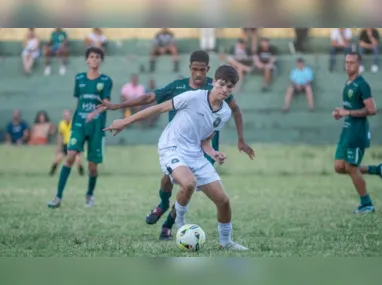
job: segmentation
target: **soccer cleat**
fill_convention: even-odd
[[[95,200],[94,196],[92,196],[86,195],[85,207],[93,207],[95,204]]]
[[[161,234],[160,232],[159,240],[165,241],[169,241],[172,240],[171,229],[169,228],[162,227]]]
[[[155,207],[151,212],[147,214],[146,219],[146,223],[152,225],[152,224],[156,224],[157,222],[167,210],[169,208],[163,209],[159,207]]]
[[[52,201],[48,202],[48,207],[53,209],[56,208],[60,207],[61,201],[63,199],[61,199],[57,197],[55,197]]]
[[[232,241],[230,242],[223,246],[224,245],[220,245],[220,248],[223,249],[233,250],[240,251],[244,251],[249,250],[248,248],[241,245],[235,242]]]
[[[368,213],[375,212],[375,209],[373,205],[359,205],[354,211],[355,215],[356,214]]]

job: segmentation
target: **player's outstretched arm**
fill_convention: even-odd
[[[213,149],[211,145],[211,141],[213,137],[215,134],[215,132],[214,132],[206,139],[201,141],[201,146],[202,150],[217,162],[220,164],[223,164],[226,158],[226,156],[224,153],[218,152]]]
[[[238,105],[235,100],[236,99],[232,99],[228,104],[231,109],[233,118],[234,118],[235,123],[238,137],[238,148],[240,152],[244,151],[252,160],[254,158],[255,154],[254,150],[245,142],[243,131],[243,122],[242,113]]]
[[[143,120],[153,115],[170,111],[174,109],[172,101],[167,101],[165,102],[148,108],[138,112],[133,115],[128,117],[124,119],[116,120],[109,127],[104,129],[104,131],[117,131],[112,135],[114,136],[120,132],[126,127],[131,124],[132,124],[137,121]]]
[[[136,98],[129,100],[123,102],[118,104],[112,104],[111,102],[103,100],[100,99],[100,105],[97,106],[97,109],[101,108],[106,108],[106,110],[115,110],[132,107],[149,104],[153,103],[155,100],[155,93],[151,92],[152,93],[145,94]]]

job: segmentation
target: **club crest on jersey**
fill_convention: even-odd
[[[76,138],[72,138],[70,141],[70,145],[75,145],[77,141],[77,139]]]
[[[97,83],[96,88],[98,92],[99,90],[99,92],[103,90],[104,88],[104,84],[102,83]]]
[[[353,91],[351,88],[348,92],[348,98],[351,98],[352,97],[354,92]]]
[[[217,117],[213,123],[213,127],[215,128],[219,126],[221,122],[221,118],[219,116],[218,119]]]
[[[179,162],[179,159],[175,158],[171,160],[171,163],[174,164]]]

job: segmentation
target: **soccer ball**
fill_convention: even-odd
[[[183,226],[177,231],[176,238],[176,244],[182,249],[188,251],[194,252],[198,251],[202,248],[205,243],[206,239],[206,236],[203,230],[200,226],[193,224],[188,224]]]

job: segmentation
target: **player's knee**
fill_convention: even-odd
[[[188,179],[182,183],[182,187],[188,194],[193,195],[191,194],[195,191],[196,185],[196,180],[193,178],[189,178],[191,179]]]
[[[90,161],[88,165],[89,175],[93,177],[94,177],[98,175],[98,173],[97,164],[91,162]]]
[[[336,162],[335,161],[334,168],[335,172],[339,174],[346,174],[347,172],[347,170],[345,164],[341,162],[342,163]]]
[[[161,184],[161,189],[165,191],[166,192],[171,192],[173,187],[173,185],[169,176],[166,175],[162,177]]]
[[[222,208],[226,209],[230,208],[230,201],[228,197],[228,196],[224,195],[226,196],[219,197],[219,198],[215,203],[218,208]]]
[[[69,151],[66,158],[66,164],[65,162],[66,166],[67,166],[71,167],[73,164],[75,160],[75,157],[77,153],[74,151]]]

